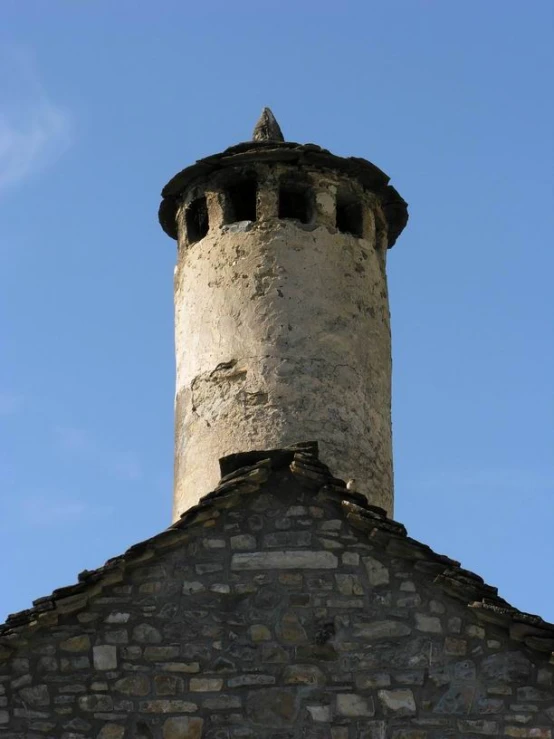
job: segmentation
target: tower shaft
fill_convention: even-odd
[[[304,160],[291,167],[290,144],[263,141],[240,155],[246,144],[224,153],[217,167],[210,157],[208,171],[195,170],[190,178],[186,170],[169,184],[180,191],[167,212],[161,211],[162,224],[178,238],[178,258],[175,274],[175,327],[176,361],[174,515],[175,519],[217,485],[220,476],[218,459],[229,454],[259,449],[279,448],[301,441],[318,440],[321,457],[337,477],[356,479],[356,489],[391,514],[393,505],[391,422],[391,353],[389,311],[385,267],[387,247],[391,242],[390,205],[383,197],[383,183],[372,190],[340,168],[315,166]],[[375,177],[388,178],[367,162]],[[321,156],[348,163],[327,153]]]

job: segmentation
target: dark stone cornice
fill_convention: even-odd
[[[355,157],[346,158],[337,156],[315,144],[304,144],[264,139],[242,143],[231,147],[220,153],[199,160],[194,164],[184,169],[174,176],[162,190],[162,200],[159,210],[159,221],[164,231],[172,238],[177,239],[176,212],[188,187],[205,180],[219,171],[229,168],[266,162],[277,163],[285,163],[293,167],[309,167],[335,171],[358,182],[363,188],[373,193],[379,198],[388,225],[388,247],[392,247],[407,223],[408,217],[407,204],[395,189],[389,185],[389,178],[383,171],[367,160]]]

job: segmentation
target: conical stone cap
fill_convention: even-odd
[[[253,132],[252,139],[254,141],[275,141],[284,142],[284,137],[280,127],[273,113],[268,107],[264,107],[261,115],[257,122]]]

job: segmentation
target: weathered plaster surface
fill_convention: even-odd
[[[257,494],[242,493],[243,502],[233,509],[206,509],[200,523],[187,532],[174,531],[173,549],[144,553],[144,561],[126,569],[122,579],[89,598],[87,606],[78,606],[79,595],[53,614],[49,625],[22,635],[6,650],[0,646],[0,735],[6,739],[416,739],[495,736],[534,739],[552,739],[554,732],[554,668],[547,657],[511,640],[506,629],[479,621],[467,606],[444,593],[421,561],[390,556],[371,538],[348,523],[339,508],[322,493],[303,490],[285,473]]]
[[[392,514],[391,401],[391,359],[389,313],[385,269],[386,235],[380,225],[379,209],[371,195],[360,190],[354,192],[364,206],[363,239],[339,232],[334,228],[335,191],[339,182],[329,174],[311,173],[316,213],[311,226],[276,218],[277,170],[259,171],[258,221],[223,225],[223,194],[207,189],[210,208],[210,231],[201,241],[188,245],[181,212],[179,255],[175,276],[176,352],[177,363],[175,476],[175,518],[216,485],[219,475],[217,459],[234,452],[284,446],[309,437],[320,441],[321,457],[338,477],[356,477],[361,493]]]

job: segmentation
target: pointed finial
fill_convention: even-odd
[[[254,141],[284,141],[284,137],[277,121],[273,113],[268,107],[264,107],[261,115],[254,129],[252,139]]]

